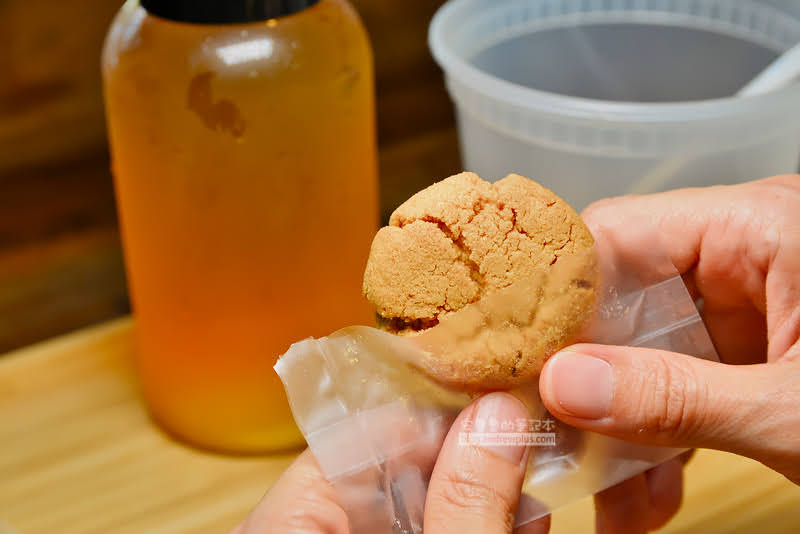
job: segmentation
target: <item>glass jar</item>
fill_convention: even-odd
[[[103,55],[104,90],[114,178],[129,287],[136,319],[137,359],[143,393],[153,417],[171,434],[204,448],[245,454],[296,447],[302,443],[277,376],[272,369],[276,358],[298,339],[325,335],[345,325],[372,322],[372,312],[361,295],[361,277],[378,216],[376,145],[372,56],[366,33],[354,9],[344,0],[320,0],[295,12],[261,20],[221,16],[216,21],[213,9],[196,18],[150,8],[130,0],[121,9],[108,34]]]

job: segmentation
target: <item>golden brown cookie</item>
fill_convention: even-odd
[[[375,235],[365,272],[363,292],[376,309],[381,327],[399,335],[420,335],[420,341],[430,347],[430,358],[419,366],[442,382],[472,389],[510,388],[538,373],[547,356],[567,344],[588,316],[593,302],[595,279],[591,234],[576,212],[553,192],[526,178],[512,173],[493,185],[467,172],[447,178],[412,196],[391,215],[390,224]]]

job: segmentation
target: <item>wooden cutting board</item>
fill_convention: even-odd
[[[235,458],[201,452],[173,441],[150,422],[143,408],[132,367],[132,320],[122,319],[0,357],[0,533],[38,534],[145,533],[226,533],[247,513],[290,462],[294,455],[253,458]],[[736,533],[800,533],[800,488],[755,461],[704,449],[689,464],[684,508],[663,533],[731,534]],[[593,512],[589,498],[555,512],[552,533],[593,533]]]

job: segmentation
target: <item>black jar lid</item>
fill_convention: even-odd
[[[140,0],[142,6],[151,14],[164,18],[181,22],[204,24],[218,24],[256,22],[296,13],[318,2],[320,0]]]

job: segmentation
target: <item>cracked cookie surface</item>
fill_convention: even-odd
[[[538,288],[532,288],[531,309],[525,312],[527,319],[510,330],[499,324],[475,332],[472,341],[448,357],[450,362],[436,361],[437,377],[443,381],[502,387],[520,381],[538,371],[549,352],[560,347],[582,322],[592,304],[594,279],[590,271],[592,236],[580,218],[571,207],[549,190],[526,178],[513,173],[493,184],[466,172],[445,179],[416,194],[395,210],[388,226],[379,230],[374,239],[364,276],[363,293],[375,307],[381,328],[402,335],[412,335],[435,326],[445,319],[491,295],[513,292],[512,285],[523,280],[538,280]],[[576,257],[585,256],[565,279],[546,275],[561,257]],[[558,279],[565,287],[552,287]]]

